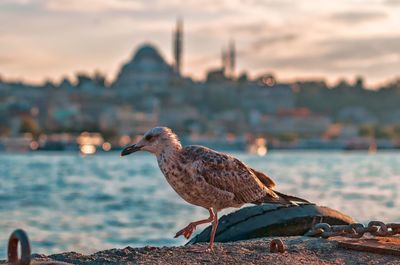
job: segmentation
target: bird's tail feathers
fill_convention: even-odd
[[[269,194],[266,196],[255,202],[255,204],[268,203],[278,204],[291,205],[297,205],[297,203],[310,203],[310,202],[306,200],[295,196],[287,195],[283,193],[271,190],[274,195],[277,195],[275,196],[271,196],[271,194]]]
[[[294,196],[285,194],[280,192],[274,191],[274,193],[278,195],[281,199],[282,198],[287,201],[293,203],[310,203],[310,202],[304,199]]]

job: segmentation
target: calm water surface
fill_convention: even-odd
[[[5,258],[7,238],[15,228],[25,228],[31,239],[34,252],[48,254],[57,252],[74,251],[88,253],[108,248],[151,245],[179,245],[185,243],[184,239],[173,239],[175,232],[194,220],[208,216],[206,210],[186,204],[169,186],[159,170],[155,158],[149,155],[141,154],[120,158],[118,153],[109,153],[85,158],[72,153],[56,153],[14,154],[0,153],[0,260]],[[260,157],[237,153],[235,155],[253,167],[265,172],[274,178],[278,184],[278,190],[303,197],[319,204],[338,209],[364,223],[370,220],[377,219],[387,222],[400,222],[400,152],[384,152],[373,155],[362,153],[324,152],[270,152],[266,157]]]

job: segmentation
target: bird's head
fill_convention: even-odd
[[[166,127],[155,127],[146,132],[140,141],[135,144],[131,145],[127,147],[121,152],[121,156],[125,156],[138,151],[147,151],[154,154],[158,155],[167,148],[171,148],[175,150],[181,148],[181,145],[176,135],[172,131],[172,130]]]

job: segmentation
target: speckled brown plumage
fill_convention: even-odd
[[[273,180],[266,175],[251,168],[239,160],[229,155],[215,151],[206,147],[193,145],[193,146],[182,147],[177,136],[168,128],[164,127],[157,127],[148,131],[142,139],[135,145],[125,148],[121,155],[126,155],[139,150],[144,150],[152,153],[156,155],[159,166],[166,179],[171,186],[183,199],[192,204],[203,207],[209,210],[211,216],[207,219],[198,221],[190,224],[185,228],[177,233],[177,236],[182,235],[189,238],[197,225],[213,221],[213,226],[210,243],[210,249],[212,249],[215,234],[218,223],[217,212],[228,207],[239,207],[247,203],[275,203],[290,204],[292,199],[301,202],[306,200],[290,196],[274,191],[275,184]]]
[[[188,146],[181,149],[174,155],[174,159],[164,159],[166,152],[162,152],[158,158],[158,162],[161,170],[167,179],[169,183],[180,196],[190,203],[203,207],[207,209],[211,207],[218,210],[230,207],[239,207],[246,203],[256,203],[262,199],[266,200],[269,196],[270,202],[280,202],[279,196],[274,193],[271,189],[275,184],[269,177],[252,169],[237,159],[226,154],[220,153],[208,148],[200,146]]]

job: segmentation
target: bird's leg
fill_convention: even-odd
[[[190,223],[190,224],[181,230],[176,233],[175,238],[181,236],[179,235],[183,235],[187,240],[190,237],[198,225],[211,222],[214,220],[214,216],[215,216],[214,212],[212,208],[207,209],[209,210],[210,215],[208,219],[205,219]]]
[[[214,244],[215,236],[217,230],[218,224],[218,220],[217,211],[213,212],[212,227],[210,237],[210,241],[208,246],[206,249],[202,248],[195,248],[195,246],[190,250],[191,252],[200,253],[208,252],[212,252],[214,248]],[[211,208],[210,213],[212,210]]]
[[[218,224],[218,219],[217,212],[216,210],[213,218],[212,229],[210,236],[210,240],[209,245],[207,249],[207,251],[212,251],[214,247],[214,243],[215,235],[217,230]]]

